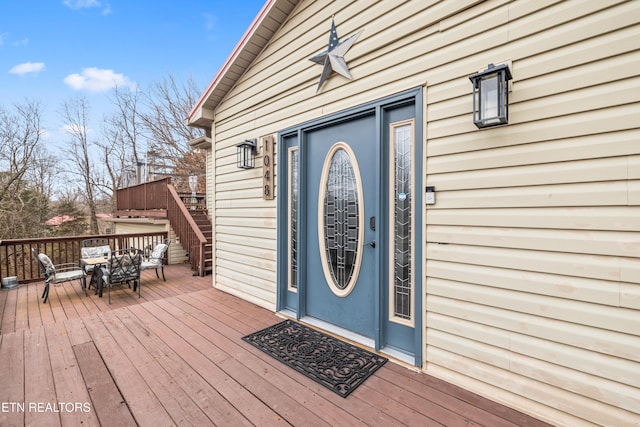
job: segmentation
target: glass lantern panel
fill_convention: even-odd
[[[497,75],[493,75],[480,79],[480,119],[484,121],[500,116],[498,96],[498,79]]]

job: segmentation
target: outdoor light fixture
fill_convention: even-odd
[[[243,142],[237,145],[237,167],[241,169],[251,169],[255,167],[255,159],[257,148],[257,144],[256,139],[250,139]]]
[[[504,64],[496,66],[489,64],[486,70],[480,72],[469,77],[473,85],[473,122],[479,128],[484,128],[508,123],[508,82],[512,77],[508,65]]]

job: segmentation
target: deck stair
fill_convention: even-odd
[[[200,230],[207,240],[204,252],[204,274],[210,274],[213,266],[213,256],[212,251],[213,245],[212,238],[212,224],[206,209],[191,209],[189,212]]]
[[[203,276],[212,272],[213,266],[212,224],[208,216],[205,204],[206,197],[204,193],[193,194],[189,193],[178,193],[176,189],[171,183],[170,177],[116,190],[116,217],[134,217],[167,218],[176,235],[176,239],[187,253],[194,275]]]

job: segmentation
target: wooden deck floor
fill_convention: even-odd
[[[211,287],[211,277],[192,277],[189,270],[181,266],[171,266],[167,271],[167,283],[156,279],[153,272],[143,273],[142,299],[128,289],[117,290],[112,295],[112,305],[92,294],[84,297],[77,283],[51,288],[51,304],[39,304],[40,283],[0,292],[0,425],[31,425],[106,426],[147,425],[155,427],[174,425],[268,426],[283,425],[305,426],[394,425],[427,426],[435,425],[458,426],[540,426],[546,424],[428,375],[418,373],[394,363],[387,363],[346,399],[342,398],[273,359],[241,340],[242,336],[281,321],[275,314]]]

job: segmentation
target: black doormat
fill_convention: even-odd
[[[242,339],[278,360],[338,394],[345,398],[389,359],[342,341],[293,321],[285,321],[246,336]]]

